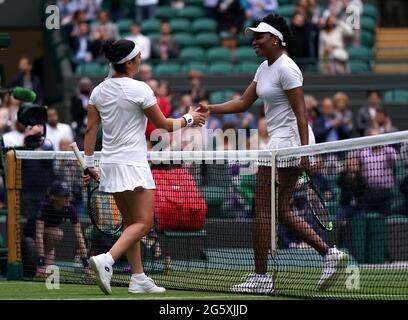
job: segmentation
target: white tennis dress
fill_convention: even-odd
[[[109,78],[98,85],[92,92],[89,103],[96,106],[101,118],[103,134],[101,158],[99,167],[100,181],[99,190],[111,193],[134,189],[141,186],[146,189],[155,189],[155,185],[147,159],[147,151],[145,134],[147,119],[142,111],[155,105],[157,101],[151,88],[143,82],[126,77],[121,78]]]
[[[285,54],[282,54],[272,65],[268,66],[268,60],[264,61],[258,68],[253,81],[256,81],[256,94],[263,100],[265,109],[265,115],[267,123],[267,129],[270,140],[267,149],[278,149],[290,147],[300,146],[301,144],[299,132],[296,117],[290,105],[285,91],[303,86],[303,77],[299,68],[293,60]],[[278,162],[278,167],[290,167],[298,165],[298,160],[294,161]],[[309,139],[309,144],[315,144],[315,138],[312,129],[308,125]]]

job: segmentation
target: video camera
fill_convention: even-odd
[[[31,149],[35,149],[41,146],[44,142],[46,134],[47,111],[46,107],[37,105],[31,103],[36,100],[36,95],[34,91],[20,87],[17,87],[12,89],[0,89],[0,93],[10,94],[17,100],[25,102],[19,109],[17,115],[18,121],[22,124],[28,127],[32,127],[39,126],[38,130],[33,130],[32,129],[33,133],[26,136],[24,142],[26,148]]]

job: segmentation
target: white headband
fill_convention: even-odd
[[[117,62],[111,63],[109,65],[109,72],[107,78],[112,78],[113,75],[115,71],[112,65],[115,64],[122,64],[133,59],[141,52],[140,48],[136,42],[133,50],[124,58]]]
[[[270,25],[264,22],[261,22],[256,28],[252,27],[252,28],[249,27],[245,29],[245,35],[248,36],[253,36],[254,33],[263,33],[268,32],[276,36],[281,40],[282,46],[286,46],[286,43],[284,42],[284,38],[282,33],[278,30]]]

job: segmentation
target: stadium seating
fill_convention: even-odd
[[[130,28],[132,24],[132,20],[130,19],[122,19],[117,22],[117,24],[120,34],[130,33]]]
[[[219,74],[230,75],[234,74],[234,68],[232,64],[224,62],[215,62],[211,64],[210,63],[209,72],[211,74]]]
[[[277,11],[278,14],[290,20],[292,16],[295,11],[296,7],[295,5],[282,5],[281,7],[280,5]]]
[[[360,73],[369,72],[370,70],[369,66],[366,62],[360,61],[350,61],[349,64],[349,68],[351,73]]]
[[[374,44],[374,37],[373,33],[363,30],[361,32],[361,46],[372,48]]]
[[[208,65],[204,62],[196,62],[194,61],[187,64],[183,64],[181,68],[181,72],[184,74],[188,74],[191,70],[196,70],[201,72],[204,73],[207,71],[208,67]]]
[[[108,72],[108,66],[106,65],[102,65],[98,63],[92,62],[88,62],[90,63],[85,63],[78,66],[76,70],[76,75],[79,76],[106,76]]]
[[[377,20],[378,14],[377,9],[374,5],[367,3],[365,3],[363,7],[363,11],[362,16],[367,16],[375,20]]]
[[[203,1],[201,0],[185,0],[184,2],[186,6],[193,6],[202,7],[203,5]]]
[[[205,32],[216,32],[217,26],[216,20],[204,18],[200,18],[193,22],[192,29],[192,30],[194,33]]]
[[[259,66],[259,64],[251,61],[249,62],[243,62],[237,65],[237,70],[240,74],[241,73],[255,74]]]
[[[375,20],[373,18],[366,16],[362,16],[360,20],[361,28],[363,30],[365,30],[369,32],[373,33],[375,32],[376,24]]]
[[[204,11],[202,8],[195,6],[187,6],[178,12],[178,16],[180,17],[189,19],[194,20],[205,17],[204,16]]]
[[[160,37],[160,33],[158,32],[151,32],[153,33],[148,33],[147,36],[151,41],[152,42],[159,38]]]
[[[178,10],[169,6],[158,6],[156,9],[155,18],[162,20],[170,20],[175,18],[178,17]]]
[[[242,33],[238,34],[237,41],[238,39],[238,45],[241,46],[250,46],[252,41],[252,39],[251,38],[246,36]]]
[[[195,45],[195,40],[192,34],[187,32],[179,32],[181,33],[176,33],[172,34],[173,39],[179,44],[180,48],[182,48]]]
[[[393,89],[395,90],[390,90],[385,92],[384,97],[384,102],[390,103],[408,103],[408,90],[400,89]]]
[[[235,93],[234,91],[230,90],[218,90],[220,91],[215,91],[210,94],[210,103],[215,104],[221,103],[226,101],[230,100]]]
[[[349,61],[363,61],[367,62],[371,61],[373,53],[371,48],[364,47],[360,46],[362,47],[351,47],[347,48],[347,51],[349,55]]]
[[[231,52],[230,50],[223,47],[214,47],[207,50],[207,60],[210,62],[217,62],[222,61],[231,62]]]
[[[198,61],[204,61],[206,60],[206,56],[205,51],[203,48],[199,47],[186,47],[181,50],[179,55],[179,59],[183,62]]]
[[[252,47],[247,46],[245,47],[240,47],[236,50],[235,54],[235,58],[237,62],[244,61],[259,61],[259,59],[256,55]]]
[[[218,34],[214,33],[204,32],[197,34],[194,40],[195,45],[197,46],[201,46],[207,48],[211,47],[218,46],[220,42]]]
[[[191,24],[189,20],[187,19],[181,18],[177,18],[175,19],[171,19],[169,22],[173,33],[178,32],[189,32],[191,29]]]
[[[150,19],[143,21],[141,24],[141,32],[144,34],[148,34],[152,32],[159,32],[160,28],[160,20],[156,19]]]
[[[155,67],[154,72],[155,75],[174,74],[179,74],[181,73],[181,69],[179,64],[171,62],[163,62],[161,63],[160,63]]]

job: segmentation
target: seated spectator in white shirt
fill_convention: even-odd
[[[127,37],[127,39],[133,41],[139,45],[141,52],[141,56],[142,60],[146,60],[150,58],[151,44],[151,42],[149,38],[141,33],[140,30],[140,25],[138,22],[134,22],[131,26],[130,30],[131,34]]]
[[[22,147],[24,146],[24,142],[26,126],[17,120],[15,123],[15,129],[7,133],[6,133],[2,136],[4,144],[4,147],[8,148],[17,147]]]
[[[59,120],[59,116],[56,108],[52,107],[48,107],[47,111],[48,123],[46,127],[46,140],[49,140],[52,144],[54,150],[59,152],[60,141],[64,138],[68,138],[73,140],[73,133],[71,128],[68,124],[60,123]]]

